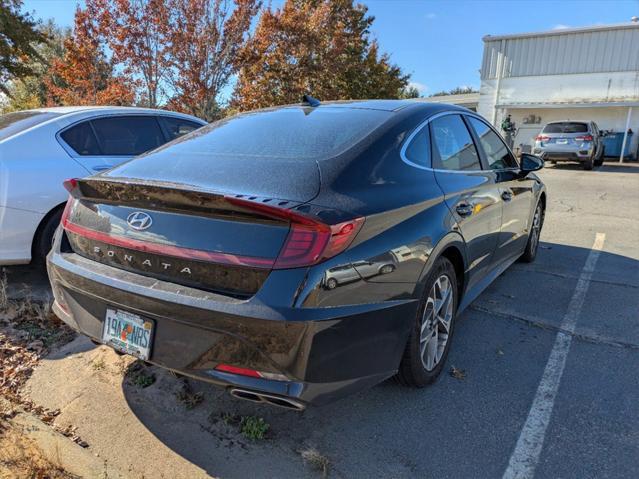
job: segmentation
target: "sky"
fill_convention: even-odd
[[[411,75],[411,81],[425,96],[443,90],[449,90],[458,86],[480,87],[479,72],[483,48],[482,36],[489,35],[542,31],[564,28],[614,23],[628,22],[633,15],[639,16],[639,0],[566,0],[560,1],[540,0],[359,0],[369,7],[369,13],[376,17],[371,30],[383,50],[390,54],[393,62]],[[44,20],[52,18],[61,26],[71,26],[77,0],[24,0],[23,9]],[[272,0],[272,5],[276,7],[282,4],[284,0]]]

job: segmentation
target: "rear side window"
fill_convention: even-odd
[[[426,167],[430,167],[430,141],[429,128],[425,127],[420,129],[411,140],[404,153],[406,160],[415,165]]]
[[[587,123],[575,122],[562,122],[558,123],[552,123],[545,126],[542,133],[584,133],[588,132],[588,127]]]
[[[60,116],[60,114],[51,112],[29,111],[21,111],[0,115],[0,141],[1,141],[46,121],[54,118]]]
[[[91,120],[102,154],[106,156],[134,156],[158,147],[165,142],[164,138],[156,118],[152,116],[117,116]]]
[[[456,171],[481,170],[478,154],[470,134],[460,115],[447,115],[431,121],[430,126],[433,145],[433,168]]]
[[[499,136],[484,122],[474,117],[467,117],[472,127],[475,131],[478,137],[482,148],[486,155],[489,167],[492,169],[498,169],[513,168],[518,166],[515,159]]]
[[[66,143],[78,154],[83,156],[96,155],[100,155],[100,150],[89,121],[85,121],[64,131],[60,135],[62,139]]]
[[[203,126],[197,123],[180,118],[170,117],[160,117],[160,121],[162,121],[167,132],[170,141],[193,131]]]

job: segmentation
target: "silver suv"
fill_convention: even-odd
[[[562,121],[548,123],[535,139],[534,154],[540,156],[545,160],[554,164],[558,161],[570,161],[582,163],[584,169],[590,170],[595,166],[602,166],[604,155],[604,146],[602,140],[602,134],[594,122]]]

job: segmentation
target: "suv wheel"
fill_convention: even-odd
[[[441,372],[449,351],[454,329],[454,323],[458,300],[458,295],[456,275],[453,265],[447,258],[440,257],[435,264],[425,284],[424,295],[412,328],[396,378],[403,385],[421,388],[435,381]]]
[[[592,170],[594,165],[594,162],[593,157],[589,157],[583,164],[583,169],[586,170]]]

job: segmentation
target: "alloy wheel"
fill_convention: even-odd
[[[427,371],[432,371],[440,362],[444,354],[450,333],[450,329],[453,317],[454,295],[454,290],[449,277],[443,274],[435,281],[427,298],[422,319],[420,339],[420,353],[422,364]]]
[[[537,206],[534,216],[531,230],[530,247],[530,251],[534,252],[536,249],[538,244],[540,232],[541,224],[541,207]]]

